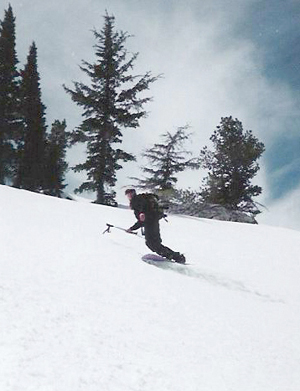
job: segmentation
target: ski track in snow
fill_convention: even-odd
[[[220,286],[233,291],[238,291],[256,296],[261,299],[272,302],[277,303],[285,303],[285,301],[281,299],[276,299],[271,297],[270,295],[264,294],[256,290],[251,289],[246,287],[244,283],[240,281],[236,281],[222,277],[217,277],[216,275],[210,274],[192,265],[193,264],[182,265],[178,263],[165,261],[157,261],[153,259],[147,259],[145,257],[152,254],[145,254],[147,255],[142,257],[142,260],[150,265],[152,265],[164,270],[174,271],[185,276],[199,279],[213,285]]]

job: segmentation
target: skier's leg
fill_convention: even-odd
[[[146,241],[146,244],[150,250],[160,255],[161,256],[171,260],[172,258],[173,260],[174,253],[171,249],[161,244],[161,243],[159,244],[155,242],[151,241]]]
[[[159,223],[158,221],[154,221],[150,224],[145,225],[145,234],[146,244],[150,250],[160,255],[161,256],[171,260],[172,259],[174,259],[180,254],[175,252],[166,246],[162,245],[162,240],[160,234]]]

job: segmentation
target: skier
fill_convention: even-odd
[[[138,221],[126,231],[130,233],[144,226],[144,231],[146,244],[150,250],[170,260],[173,260],[178,263],[185,263],[185,258],[183,254],[174,251],[162,244],[162,240],[160,235],[159,220],[163,216],[158,209],[157,196],[153,194],[141,194],[137,195],[135,189],[128,189],[124,192],[130,202],[130,206],[134,213]],[[155,207],[155,201],[152,197],[156,197],[156,203],[157,207]]]

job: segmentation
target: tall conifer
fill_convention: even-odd
[[[242,123],[238,119],[234,119],[230,116],[221,119],[221,123],[214,132],[210,139],[214,145],[214,150],[210,152],[206,146],[201,152],[201,159],[203,167],[209,170],[208,176],[204,181],[205,186],[201,193],[204,200],[211,203],[220,204],[232,209],[238,209],[253,213],[259,213],[252,198],[258,195],[262,192],[262,188],[256,185],[252,185],[251,181],[258,171],[259,167],[257,161],[261,156],[265,149],[264,144],[257,139],[253,134],[251,130],[244,131]]]
[[[33,191],[42,191],[44,187],[45,153],[46,132],[45,117],[45,107],[42,102],[41,97],[40,82],[40,78],[37,66],[37,49],[34,41],[30,48],[26,66],[21,72],[22,79],[21,84],[21,89],[22,111],[24,123],[24,131],[20,148],[20,162],[16,184],[19,187]]]
[[[138,181],[138,187],[159,193],[161,197],[170,198],[174,193],[177,180],[176,174],[189,168],[194,169],[199,167],[198,158],[187,158],[191,153],[184,148],[184,144],[192,134],[186,132],[189,126],[179,127],[174,134],[168,132],[161,135],[162,143],[156,143],[142,154],[149,162],[148,166],[142,167],[142,171],[148,175],[145,179],[131,178]]]
[[[139,126],[139,120],[146,115],[143,105],[151,99],[147,97],[140,98],[139,94],[149,88],[149,84],[157,79],[149,73],[139,76],[135,76],[130,73],[138,54],[133,55],[127,60],[128,53],[124,46],[129,36],[127,33],[115,31],[114,16],[104,15],[104,27],[100,32],[94,31],[94,35],[97,41],[95,46],[96,62],[91,64],[84,60],[81,69],[90,79],[90,85],[76,82],[74,90],[64,87],[78,105],[84,109],[83,115],[84,119],[80,126],[73,133],[73,143],[80,142],[87,142],[87,161],[74,167],[75,171],[86,170],[88,180],[82,184],[76,191],[94,191],[97,195],[95,203],[115,205],[115,193],[113,189],[116,182],[116,172],[122,168],[120,162],[131,161],[135,159],[133,155],[117,147],[122,141],[122,128],[135,128]]]
[[[0,183],[3,184],[12,179],[13,173],[14,157],[14,141],[17,137],[18,129],[20,125],[20,114],[18,111],[18,74],[16,66],[18,62],[15,47],[15,17],[14,17],[12,8],[9,4],[8,8],[5,12],[4,20],[0,24]]]
[[[52,124],[51,132],[47,139],[46,148],[46,159],[45,182],[45,193],[54,196],[58,197],[62,197],[63,191],[67,184],[64,184],[65,176],[68,166],[65,159],[66,155],[66,150],[68,141],[67,139],[66,124],[65,120],[61,122],[57,120]]]

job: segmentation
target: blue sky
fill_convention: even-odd
[[[252,40],[263,54],[264,62],[263,73],[269,80],[280,81],[287,84],[292,90],[295,96],[295,98],[300,108],[300,2],[288,0],[286,1],[259,1],[253,4],[249,17],[244,29],[240,25],[240,28],[244,36]],[[272,191],[270,196],[274,199],[279,198],[293,189],[299,186],[300,176],[300,117],[298,112],[297,115],[291,118],[287,117],[282,130],[281,134],[275,137],[271,148],[268,148],[266,152],[266,167],[267,171],[270,175],[269,185]],[[274,180],[271,172],[280,170],[284,173]],[[282,170],[285,166],[286,170]]]
[[[258,138],[265,143],[266,151],[260,161],[261,169],[256,180],[263,188],[263,193],[259,200],[269,208],[262,220],[274,222],[283,220],[279,218],[280,210],[291,210],[293,217],[287,217],[287,227],[290,218],[295,221],[292,227],[300,227],[300,208],[298,193],[300,189],[300,62],[300,2],[296,0],[242,0],[151,0],[53,0],[47,3],[36,0],[10,0],[16,18],[18,58],[22,66],[25,62],[29,47],[34,39],[38,50],[38,65],[41,78],[42,98],[47,108],[47,120],[49,127],[55,119],[66,119],[69,131],[80,124],[81,111],[64,91],[61,84],[72,87],[72,81],[86,81],[79,67],[81,60],[94,61],[94,40],[91,29],[102,29],[105,10],[116,17],[116,28],[128,32],[134,36],[128,40],[128,50],[139,53],[135,68],[136,73],[151,71],[154,75],[163,73],[164,77],[151,86],[150,94],[154,99],[146,108],[149,112],[148,117],[141,121],[140,129],[124,131],[123,147],[138,156],[138,163],[128,163],[118,175],[117,191],[122,202],[123,187],[130,184],[128,177],[142,175],[138,165],[144,164],[140,158],[141,151],[159,140],[161,134],[189,123],[193,135],[192,142],[187,146],[196,156],[205,145],[209,145],[209,138],[222,118],[231,115],[241,121],[245,129],[251,129]],[[187,171],[179,177],[179,187],[198,188],[205,172]],[[84,177],[70,171],[67,178],[70,190],[79,185]],[[68,157],[72,165],[84,158],[81,146],[70,151]],[[0,0],[0,20],[9,2]]]

